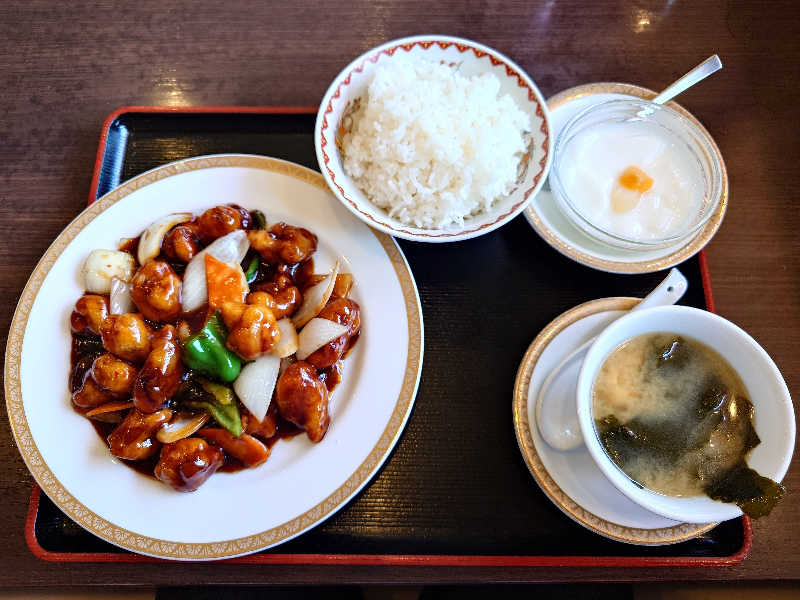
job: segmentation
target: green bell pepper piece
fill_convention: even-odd
[[[262,230],[266,229],[266,220],[265,216],[261,210],[255,210],[251,212],[255,222],[255,227],[252,228],[254,229]]]
[[[248,284],[253,283],[258,275],[259,259],[256,255],[251,261],[245,272],[246,280]]]
[[[217,311],[208,320],[200,331],[186,339],[183,343],[182,359],[187,366],[212,378],[225,382],[233,382],[241,371],[242,361],[236,354],[227,349],[225,345],[227,333]]]
[[[195,400],[185,401],[183,404],[190,408],[207,411],[219,424],[237,438],[242,435],[242,423],[235,396],[232,390],[225,386],[199,377],[197,381],[205,391],[207,400]]]

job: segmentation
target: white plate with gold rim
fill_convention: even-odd
[[[728,179],[721,153],[709,136],[723,171],[722,175],[723,183],[719,206],[704,227],[693,237],[670,247],[643,251],[628,251],[604,245],[589,237],[566,218],[557,206],[548,184],[535,196],[524,212],[525,217],[536,232],[553,248],[572,259],[587,266],[612,273],[643,273],[663,270],[683,262],[701,250],[710,241],[722,222],[728,201]],[[604,102],[632,97],[650,99],[656,96],[656,92],[639,86],[619,83],[595,83],[568,88],[547,100],[554,141],[569,120],[583,110],[590,106]],[[691,114],[678,104],[670,101],[669,106],[679,111],[703,130],[703,126]]]
[[[363,225],[332,197],[320,173],[281,160],[249,155],[220,155],[187,159],[157,168],[128,181],[87,208],[58,236],[34,270],[22,294],[13,319],[6,352],[5,387],[9,419],[22,457],[41,488],[70,518],[103,539],[131,551],[164,558],[188,560],[217,559],[250,553],[285,542],[329,517],[365,485],[387,457],[403,430],[416,394],[423,353],[423,325],[417,289],[405,258],[392,238]],[[265,465],[235,473],[217,473],[194,493],[180,493],[119,463],[87,420],[72,410],[67,384],[70,365],[69,314],[83,290],[78,270],[91,249],[116,247],[119,238],[135,236],[159,216],[178,211],[199,212],[220,203],[237,203],[249,209],[261,209],[270,221],[282,220],[310,229],[320,238],[314,266],[320,272],[342,257],[356,280],[352,296],[362,307],[362,332],[358,343],[345,361],[342,382],[331,396],[331,425],[322,442],[313,445],[304,435],[278,442]]]
[[[701,524],[680,523],[649,512],[623,495],[600,471],[585,446],[569,451],[556,450],[549,446],[538,432],[535,417],[535,399],[544,380],[553,368],[576,347],[597,335],[615,319],[638,303],[639,299],[618,297],[599,299],[582,304],[560,315],[545,327],[533,341],[520,364],[515,383],[513,402],[513,414],[516,437],[523,457],[534,479],[551,501],[569,517],[592,531],[614,540],[639,545],[666,545],[688,540],[712,529],[717,523]],[[576,377],[581,361],[575,361],[566,370],[573,369]]]

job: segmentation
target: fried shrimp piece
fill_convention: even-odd
[[[137,270],[132,280],[131,295],[135,304],[144,317],[153,321],[164,322],[175,321],[181,312],[181,279],[165,261],[151,260]]]
[[[172,417],[172,410],[166,409],[148,414],[133,408],[126,416],[124,420],[111,432],[107,439],[112,454],[120,458],[130,460],[142,460],[155,454],[162,445],[156,438],[157,431]]]
[[[304,361],[297,361],[289,366],[280,376],[277,382],[275,399],[280,413],[284,418],[306,431],[309,438],[312,442],[318,442],[324,437],[330,422],[328,411],[328,396],[327,389],[312,365]]]
[[[190,437],[163,446],[159,461],[156,465],[154,471],[156,478],[178,491],[189,492],[196,490],[201,485],[224,463],[224,452],[220,449],[200,438]]]
[[[95,334],[99,334],[101,325],[107,316],[109,311],[108,300],[103,296],[92,294],[86,294],[77,300],[70,320],[72,331],[76,333],[82,333],[87,330]]]
[[[258,284],[254,287],[254,291],[251,295],[255,293],[268,294],[269,298],[263,300],[272,310],[275,318],[279,320],[283,318],[292,316],[299,308],[302,304],[303,300],[303,295],[288,275],[280,274],[272,281]]]
[[[181,348],[175,328],[170,325],[166,325],[155,333],[152,340],[152,348],[142,368],[136,378],[133,390],[133,399],[135,407],[144,413],[153,413],[163,406],[165,402],[175,394],[179,386],[184,371],[181,359]]]
[[[272,226],[269,231],[257,230],[247,232],[250,245],[270,264],[284,263],[291,264],[296,264],[311,256],[317,249],[317,236],[306,229],[292,226],[282,222]]]
[[[127,398],[132,392],[137,373],[136,368],[130,364],[118,358],[110,353],[105,353],[96,358],[93,363],[91,370],[91,375],[94,380],[101,388],[117,398]]]
[[[87,375],[79,388],[73,392],[72,397],[73,403],[80,408],[89,409],[107,403],[113,399],[112,395],[107,391],[101,388],[92,377],[89,377],[87,372]]]
[[[104,320],[100,329],[103,345],[106,350],[120,358],[138,364],[142,363],[150,353],[152,332],[140,314],[134,313],[126,313],[119,315],[110,315]]]
[[[200,240],[196,233],[194,228],[186,225],[178,225],[171,230],[165,237],[162,243],[161,249],[165,256],[172,261],[187,263],[200,251]]]
[[[246,229],[250,223],[249,214],[246,210],[230,206],[217,206],[205,211],[197,220],[197,225],[196,229],[201,241],[206,245],[218,238],[238,229]]]
[[[274,315],[268,304],[267,294],[252,294],[248,297],[247,304],[236,302],[225,302],[221,308],[221,315],[228,330],[228,335],[226,343],[227,348],[246,360],[253,360],[270,351],[280,339],[281,333]]]

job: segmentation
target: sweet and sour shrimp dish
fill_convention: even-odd
[[[329,426],[329,396],[342,377],[342,360],[358,340],[361,324],[360,306],[349,296],[354,282],[351,274],[340,272],[339,261],[327,274],[313,272],[317,238],[313,232],[281,222],[268,224],[263,213],[232,205],[211,207],[200,215],[176,212],[157,220],[136,238],[122,240],[117,250],[94,249],[83,264],[84,295],[78,299],[71,314],[72,360],[69,385],[74,409],[91,420],[113,454],[127,464],[182,492],[194,491],[216,472],[262,466],[276,441],[303,433],[313,442],[321,442]]]

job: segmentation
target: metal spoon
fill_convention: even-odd
[[[651,102],[657,104],[664,104],[676,96],[718,70],[722,68],[722,62],[716,54],[708,58],[693,69],[674,82],[658,95]]]
[[[554,367],[545,379],[536,398],[535,412],[538,429],[542,437],[549,445],[558,450],[568,450],[582,446],[583,440],[577,418],[577,410],[573,384],[571,397],[565,398],[546,394],[553,382],[568,364],[585,353],[595,340],[596,336],[584,343],[569,354]],[[657,306],[672,305],[680,299],[688,288],[688,280],[674,267],[662,282],[637,305],[631,310],[636,311]],[[557,416],[545,424],[544,412]]]

